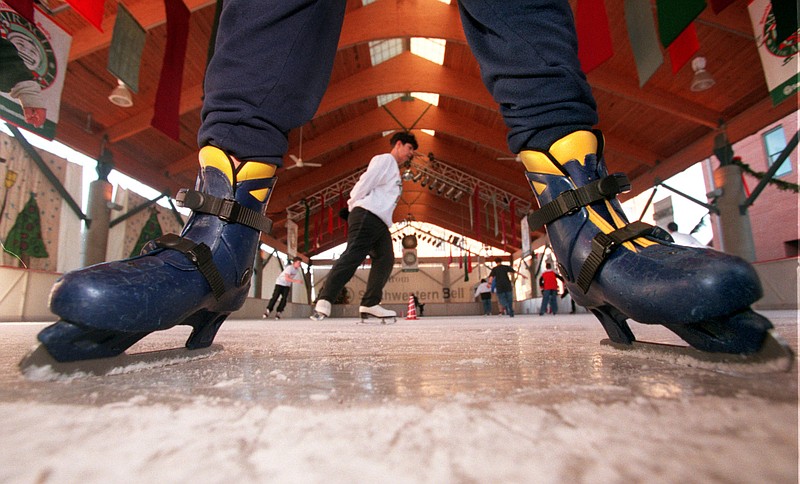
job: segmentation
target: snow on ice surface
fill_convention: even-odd
[[[392,482],[797,482],[797,371],[744,376],[639,356],[598,345],[605,336],[595,319],[566,316],[552,318],[518,315],[513,322],[507,318],[426,318],[385,327],[358,327],[349,320],[260,322],[227,321],[216,341],[225,348],[211,357],[106,376],[88,375],[67,380],[33,381],[22,376],[16,367],[39,328],[0,324],[0,413],[0,482]],[[186,339],[169,331],[145,337],[143,350],[172,347]],[[781,312],[771,319],[796,350],[796,315]],[[637,325],[636,336],[649,333]]]

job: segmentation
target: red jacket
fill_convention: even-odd
[[[554,271],[550,270],[542,273],[540,280],[540,287],[544,290],[558,290],[557,275]]]

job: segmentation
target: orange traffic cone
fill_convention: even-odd
[[[417,320],[416,311],[416,307],[413,298],[413,296],[409,296],[407,313],[406,320]]]

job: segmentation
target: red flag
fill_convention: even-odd
[[[480,240],[481,232],[480,207],[480,201],[479,188],[476,184],[473,195],[474,197],[474,207],[475,225],[475,229],[476,237]]]
[[[167,23],[167,36],[161,74],[155,100],[155,110],[151,125],[178,142],[180,131],[180,96],[182,89],[182,81],[189,27],[190,11],[181,0],[165,0]]]
[[[509,204],[510,216],[510,228],[512,236],[512,244],[516,246],[518,242],[517,236],[515,214],[515,201],[512,199]]]
[[[333,212],[333,208],[332,205],[328,207],[328,225],[327,230],[329,235],[332,235],[334,230],[333,223],[334,216]]]
[[[34,16],[34,8],[32,0],[5,0],[5,4],[6,3],[21,16],[32,23],[35,23]]]
[[[473,270],[471,258],[471,254],[469,251],[467,254],[467,271],[471,274]]]
[[[699,44],[694,23],[691,23],[674,41],[667,49],[668,50],[672,66],[672,73],[675,74],[690,60],[699,49]]]
[[[736,0],[710,0],[711,5],[712,9],[715,14],[719,14],[723,10],[731,4]]]
[[[591,71],[613,56],[613,49],[607,14],[603,0],[578,0],[576,11],[576,28],[578,40],[578,56],[582,70],[586,73]]]
[[[317,237],[321,239],[322,237],[322,233],[324,225],[325,205],[325,199],[324,195],[320,195],[320,205],[318,221],[318,230]]]
[[[343,195],[341,189],[339,190],[338,199],[338,206],[337,208],[340,215],[345,206],[344,201]],[[343,220],[341,216],[337,218],[337,229],[341,228],[341,225]]]
[[[69,5],[102,33],[102,24],[105,0],[66,0]]]

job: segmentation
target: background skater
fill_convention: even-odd
[[[280,319],[281,315],[285,308],[288,301],[288,297],[292,283],[299,284],[303,282],[299,277],[301,261],[301,257],[294,257],[291,264],[287,265],[276,280],[274,290],[265,312],[262,318],[268,318],[273,310],[278,299],[281,299],[275,315],[275,319]]]

